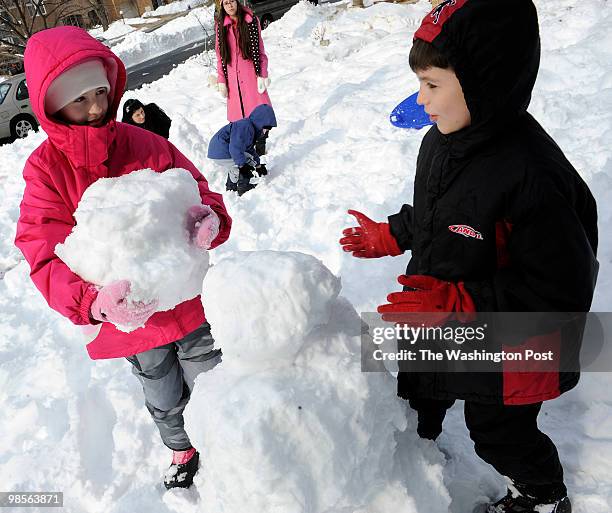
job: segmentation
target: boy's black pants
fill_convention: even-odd
[[[554,442],[537,428],[537,419],[542,403],[514,406],[484,404],[466,401],[464,410],[466,425],[474,442],[477,455],[486,462],[490,464],[501,474],[510,478],[521,493],[540,499],[544,502],[553,502],[565,496],[567,492],[563,480],[563,470]],[[410,399],[409,404],[418,414],[418,433],[422,438],[435,439],[442,432],[442,422],[448,409],[453,405],[454,401],[426,399]]]

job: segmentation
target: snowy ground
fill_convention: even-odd
[[[411,200],[416,156],[423,133],[392,128],[387,117],[393,106],[418,88],[407,62],[411,36],[429,4],[423,1],[415,5],[377,4],[367,9],[345,9],[346,2],[316,7],[304,1],[264,32],[272,82],[270,93],[280,125],[269,136],[268,179],[242,198],[227,194],[226,203],[235,222],[231,240],[210,254],[213,263],[243,255],[238,251],[295,251],[313,255],[342,280],[343,315],[317,335],[301,333],[295,343],[313,343],[311,359],[302,357],[293,390],[287,390],[286,370],[245,373],[241,390],[250,395],[249,417],[244,419],[238,390],[225,388],[236,375],[231,358],[197,383],[192,409],[187,414],[190,429],[203,448],[203,469],[194,491],[163,493],[160,477],[169,460],[143,405],[139,387],[126,361],[89,361],[79,331],[49,309],[28,278],[28,269],[12,244],[23,186],[20,170],[31,151],[45,138],[42,132],[0,148],[0,326],[0,477],[4,490],[64,490],[66,512],[130,512],[148,509],[157,512],[236,511],[237,486],[261,478],[264,491],[287,463],[281,446],[288,441],[314,456],[310,469],[338,468],[345,464],[344,451],[344,432],[330,419],[325,433],[332,437],[318,442],[287,408],[287,402],[308,392],[319,395],[313,407],[332,408],[347,419],[372,419],[361,396],[350,393],[356,383],[383,395],[382,376],[364,377],[351,361],[358,339],[349,327],[354,311],[372,311],[396,285],[394,278],[404,270],[407,257],[369,261],[351,259],[336,244],[342,228],[351,223],[345,209],[356,208],[380,221]],[[530,110],[547,129],[591,187],[599,206],[601,267],[593,311],[610,310],[612,238],[608,229],[612,219],[612,15],[606,0],[538,0],[543,49],[542,64]],[[503,490],[501,478],[475,456],[458,404],[450,412],[438,443],[451,456],[448,462],[433,444],[414,438],[414,415],[407,413],[407,431],[398,433],[392,467],[381,461],[381,475],[389,477],[389,488],[362,502],[363,508],[335,501],[325,474],[300,475],[296,488],[269,497],[281,499],[294,491],[294,502],[275,502],[276,512],[403,511],[413,513],[465,513],[486,496],[495,496]],[[612,502],[612,401],[608,392],[612,380],[608,374],[588,374],[577,389],[544,406],[540,425],[558,445],[576,513],[605,513]],[[226,122],[224,101],[207,84],[214,67],[214,55],[198,55],[172,71],[168,76],[137,91],[141,101],[158,103],[173,119],[171,139],[205,174],[214,190],[224,191],[225,175],[205,158],[209,138]],[[193,21],[184,16],[165,29],[189,33]],[[331,339],[347,347],[347,361],[325,347]],[[324,374],[326,383],[318,389],[306,374]],[[391,483],[391,470],[401,469],[402,490]],[[251,457],[268,447],[270,458],[260,464]],[[285,422],[294,422],[295,438],[284,438]],[[358,403],[354,417],[346,408],[347,395]],[[255,429],[243,438],[236,435],[236,425]],[[245,292],[242,302],[258,304],[255,292]],[[266,409],[263,398],[275,399],[279,409]],[[136,41],[122,56],[136,55],[140,50]],[[274,318],[262,316],[263,327],[274,329]],[[382,457],[390,446],[371,445]],[[226,439],[236,444],[224,452],[220,444]],[[203,414],[210,403],[216,410],[208,417]],[[235,401],[235,409],[223,402],[224,397]],[[229,460],[244,456],[244,466]],[[331,461],[318,460],[328,450]],[[404,405],[387,405],[389,413]],[[360,451],[370,447],[360,438]],[[257,421],[260,414],[272,423]]]

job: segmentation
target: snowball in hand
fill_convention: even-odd
[[[98,180],[85,191],[74,214],[77,224],[64,243],[56,246],[55,253],[81,278],[96,285],[106,285],[116,280],[127,279],[132,283],[128,300],[148,302],[159,299],[158,311],[165,311],[201,293],[202,282],[208,268],[208,254],[191,244],[186,226],[187,211],[191,206],[201,204],[197,183],[187,170],[173,169],[160,173],[145,169],[122,176]]]

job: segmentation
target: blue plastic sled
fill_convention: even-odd
[[[394,108],[390,116],[390,121],[392,125],[401,128],[409,128],[420,129],[426,126],[434,125],[426,113],[423,106],[417,104],[416,101],[418,95],[418,91],[407,98]]]

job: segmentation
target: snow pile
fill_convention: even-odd
[[[219,339],[231,341],[243,341],[240,345],[231,342],[225,353],[229,359],[242,359],[244,363],[250,362],[258,367],[267,366],[274,360],[293,361],[301,346],[295,342],[316,326],[329,322],[330,305],[337,297],[341,287],[340,280],[312,256],[296,253],[278,253],[270,251],[249,253],[239,253],[225,259],[208,274],[204,286],[205,293],[204,306],[208,318],[227,319],[223,322],[215,323],[214,333]],[[273,322],[266,322],[267,316],[273,316]]]
[[[415,437],[411,439],[414,474],[405,476],[395,470],[395,433],[406,426],[405,409],[395,395],[394,380],[388,374],[360,372],[360,319],[347,301],[338,297],[339,280],[315,258],[299,253],[265,251],[237,253],[215,265],[205,279],[204,305],[216,342],[224,351],[224,364],[198,377],[186,415],[186,426],[193,442],[203,455],[201,472],[195,477],[199,492],[206,498],[206,511],[262,511],[283,513],[318,512],[417,512],[415,504],[402,478],[419,483],[419,500],[427,501],[429,511],[444,511],[450,502],[440,478],[440,465],[429,465]]]
[[[214,0],[178,0],[165,5],[162,5],[154,10],[143,13],[143,18],[153,17],[163,15],[173,14],[182,12],[204,4],[210,3]]]
[[[159,299],[158,311],[164,311],[200,294],[202,281],[208,268],[208,253],[197,248],[190,242],[186,222],[188,208],[202,203],[196,182],[188,171],[181,169],[172,169],[160,174],[146,168],[120,177],[99,179],[85,191],[75,213],[77,224],[64,243],[56,246],[56,254],[81,278],[97,285],[105,285],[115,280],[128,279],[132,284],[129,300],[148,302]]]
[[[112,50],[121,58],[127,68],[128,67],[166,53],[171,49],[175,49],[193,43],[201,41],[214,34],[214,6],[204,7],[191,10],[187,15],[170,21],[156,30],[149,32],[145,32],[138,30],[131,32],[120,42],[113,46]]]
[[[128,23],[129,20],[117,20],[110,24],[108,29],[105,31],[103,31],[101,26],[91,29],[88,31],[92,36],[96,37],[100,37],[107,41],[124,36],[131,32],[132,32],[136,29],[129,24]]]

